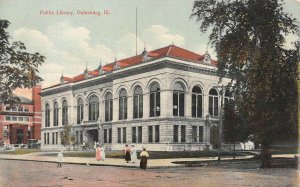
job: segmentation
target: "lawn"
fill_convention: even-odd
[[[4,151],[0,153],[3,154],[12,154],[17,155],[28,154],[32,153],[41,152],[41,150],[39,149],[15,149],[17,150],[9,151]]]
[[[218,156],[218,151],[210,150],[212,151],[185,151],[169,152],[163,151],[165,152],[159,151],[149,151],[150,159],[157,159],[178,158],[186,158],[207,157],[214,157]],[[93,151],[73,151],[71,152],[65,152],[63,153],[65,157],[91,157],[89,158],[95,157],[95,152]],[[109,158],[124,158],[124,152],[122,151],[106,151],[106,157]],[[222,153],[221,151],[221,156],[226,157],[232,157],[234,152],[224,151]],[[56,156],[56,153],[51,152],[53,153],[45,153],[42,155],[47,156]],[[235,155],[238,156],[245,155],[249,155],[249,153],[241,152],[239,152]],[[140,152],[141,151],[137,151],[138,156]]]

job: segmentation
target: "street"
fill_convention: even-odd
[[[297,186],[299,183],[299,172],[295,169],[240,169],[209,167],[190,167],[158,169],[151,169],[144,171],[137,168],[128,168],[105,166],[75,165],[77,164],[64,164],[62,168],[57,168],[55,163],[9,160],[0,160],[0,186],[6,187],[11,186],[98,186],[183,186],[269,186]]]

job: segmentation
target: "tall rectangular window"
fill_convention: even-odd
[[[112,143],[112,128],[110,128],[109,131],[109,136],[108,143]]]
[[[56,136],[55,139],[56,137],[56,141],[55,141],[57,145],[58,143],[58,132],[55,132]]]
[[[107,129],[104,129],[104,143],[107,143]]]
[[[126,143],[126,138],[127,140],[126,135],[126,127],[123,127],[123,143]]]
[[[138,129],[138,143],[142,143],[142,126],[139,126]]]
[[[54,132],[52,132],[52,144],[55,144],[54,137],[55,139],[54,135]]]
[[[116,129],[118,130],[118,143],[121,143],[121,128]]]
[[[49,133],[47,133],[47,144],[49,144]]]
[[[136,127],[132,127],[132,143],[136,143]]]
[[[46,133],[44,133],[44,144],[46,144]]]
[[[181,127],[181,142],[186,142],[186,127],[187,126],[183,125]]]
[[[148,142],[151,143],[153,142],[153,128],[154,127],[150,126],[148,128]]]
[[[155,142],[159,142],[160,140],[160,130],[159,125],[156,125],[155,128]]]
[[[197,142],[197,126],[192,126],[192,140],[193,142]]]
[[[203,126],[199,126],[199,142],[203,142],[203,139],[204,135]]]
[[[172,126],[174,127],[173,132],[173,142],[178,142],[178,132],[179,126],[177,125]]]

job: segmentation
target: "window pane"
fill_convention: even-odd
[[[125,97],[124,100],[124,115],[123,119],[127,119],[127,97]]]
[[[113,118],[113,101],[111,100],[108,102],[110,103],[109,106],[110,110],[109,117],[110,122]]]
[[[197,126],[192,126],[192,138],[193,142],[197,142]]]
[[[173,114],[174,116],[178,116],[178,92],[173,92]]]
[[[199,126],[199,142],[203,142],[203,137],[204,135],[203,130],[203,126]]]
[[[218,114],[218,98],[216,97],[214,97],[214,116],[216,116],[217,118]]]
[[[194,93],[192,96],[192,117],[196,117],[196,96]]]
[[[159,125],[156,125],[155,128],[155,142],[159,142],[160,140],[160,132]]]
[[[209,115],[213,116],[213,97],[211,96],[209,96]]]
[[[105,101],[105,121],[109,121],[109,101]]]
[[[157,92],[156,95],[156,116],[160,116],[161,107],[160,106],[160,92]]]
[[[150,117],[154,117],[154,112],[155,112],[154,108],[155,102],[155,93],[151,93],[150,96]]]
[[[184,93],[180,93],[179,98],[179,116],[184,116],[184,108],[185,110],[184,105]]]
[[[138,143],[142,143],[142,126],[139,126],[138,129]]]
[[[143,95],[140,95],[139,98],[139,118],[142,118],[143,116]]]
[[[121,97],[119,100],[119,120],[123,119],[123,111],[124,109],[123,100]]]
[[[104,143],[107,143],[107,129],[104,129]]]
[[[112,129],[110,127],[109,132],[109,142],[107,143],[112,143]]]
[[[153,135],[153,128],[154,127],[150,126],[148,128],[148,142],[151,143],[153,142],[153,137],[152,139]]]
[[[121,128],[118,128],[118,143],[121,143]]]
[[[185,137],[186,133],[186,126],[182,125],[181,128],[181,142],[186,142],[186,137],[185,139],[186,135]]]
[[[136,127],[132,127],[132,143],[136,143]]]
[[[133,103],[134,101],[133,106],[133,118],[138,118],[138,103],[139,105],[138,101],[138,97],[136,94],[133,99]]]
[[[202,117],[202,95],[198,95],[197,98],[197,117]]]
[[[126,127],[123,127],[123,143],[126,143]]]
[[[174,125],[173,134],[173,142],[178,142],[178,125]]]

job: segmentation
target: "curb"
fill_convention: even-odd
[[[139,168],[139,166],[123,165],[105,164],[86,163],[81,163],[67,162],[63,162],[63,164],[83,165],[94,166],[109,166],[114,167],[131,168]],[[147,166],[147,169],[159,169],[170,168],[187,167],[185,164],[177,164],[173,166]],[[10,158],[0,158],[0,160],[10,160],[25,161],[38,162],[53,163],[57,163],[56,161],[38,160],[19,159]]]

